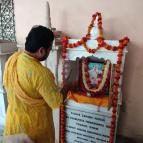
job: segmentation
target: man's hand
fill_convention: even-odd
[[[63,87],[60,92],[61,92],[61,93],[63,96],[63,100],[64,102],[67,97],[67,94],[69,90],[67,87]]]

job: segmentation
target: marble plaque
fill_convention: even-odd
[[[65,134],[66,132],[65,137],[66,143],[108,143],[109,141],[109,136],[110,130],[109,125],[111,121],[111,117],[103,115],[96,114],[94,111],[94,113],[82,111],[83,110],[74,109],[67,107],[65,111],[66,115],[65,116],[66,119]]]

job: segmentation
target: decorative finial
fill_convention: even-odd
[[[88,31],[86,37],[89,39],[97,39],[98,37],[102,37],[103,39],[103,35],[102,20],[101,13],[98,13],[98,12],[92,16],[92,20],[88,28]]]
[[[47,3],[47,27],[51,29],[51,23],[50,10],[50,6],[48,0]]]

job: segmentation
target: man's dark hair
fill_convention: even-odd
[[[40,25],[40,26],[33,27],[30,31],[26,39],[25,46],[25,50],[31,53],[35,53],[40,47],[44,47],[46,49],[51,48],[51,45],[54,39],[54,35],[52,31],[49,29],[45,27]]]

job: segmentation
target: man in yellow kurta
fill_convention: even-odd
[[[33,27],[26,38],[25,48],[25,52],[17,52],[10,57],[7,62],[5,67],[4,76],[4,84],[7,94],[8,101],[8,105],[6,119],[6,125],[4,135],[11,135],[19,133],[25,133],[36,143],[55,143],[55,138],[54,127],[52,115],[52,109],[59,107],[63,100],[63,97],[55,83],[55,80],[53,75],[49,69],[44,66],[39,62],[45,60],[48,56],[51,49],[54,38],[52,31],[45,27],[41,26]]]

